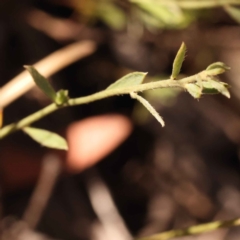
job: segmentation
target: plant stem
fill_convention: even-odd
[[[173,230],[150,236],[136,239],[137,240],[167,240],[173,238],[186,236],[204,233],[218,229],[223,228],[227,228],[240,225],[240,219],[232,219],[234,220],[219,221],[202,224],[183,229],[181,229]]]
[[[239,0],[200,0],[202,1],[197,0],[193,1],[185,0],[177,1],[177,3],[173,2],[175,1],[166,0],[162,0],[159,4],[164,5],[169,6],[169,2],[175,4],[181,8],[186,9],[195,9],[210,8],[214,8],[232,4],[236,5],[240,5]],[[156,1],[152,0],[131,0],[131,2],[138,4],[144,4],[142,3],[149,4],[154,4],[158,6],[159,5]]]
[[[177,81],[172,79],[153,82],[132,86],[124,88],[112,89],[107,89],[91,95],[83,97],[68,100],[68,103],[62,106],[59,106],[53,103],[46,107],[28,116],[16,123],[11,124],[4,127],[0,130],[0,139],[2,139],[8,135],[27,126],[28,126],[46,116],[60,108],[71,106],[79,105],[88,103],[102,99],[117,95],[129,94],[132,92],[140,92],[153,89],[160,88],[184,88],[185,84],[192,83],[196,82],[197,75],[192,75],[194,76],[187,77]],[[204,74],[204,70],[203,72],[198,74]]]
[[[196,79],[198,74],[195,75],[191,76],[190,76],[177,81],[172,79],[164,80],[136,85],[130,87],[124,88],[105,90],[85,97],[76,98],[74,99],[70,99],[68,103],[69,103],[70,106],[79,105],[92,102],[95,101],[105,98],[117,95],[129,94],[132,92],[142,92],[147,90],[151,90],[159,88],[180,88],[185,89],[184,85],[188,83],[192,83],[196,82]]]
[[[46,107],[24,118],[16,123],[11,124],[4,127],[0,130],[0,139],[1,139],[14,132],[23,128],[44,117],[53,112],[59,108],[54,102]]]
[[[199,0],[193,1],[185,0],[183,1],[179,1],[178,4],[181,8],[186,9],[193,9],[210,8],[214,8],[224,6],[230,4],[235,4],[240,5],[239,0],[216,0],[208,1],[210,0],[198,1]]]

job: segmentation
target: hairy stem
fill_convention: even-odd
[[[240,225],[240,219],[232,219],[234,220],[219,221],[202,224],[183,229],[181,229],[173,230],[150,236],[136,239],[137,240],[167,240],[173,238],[186,236],[204,233],[218,229],[223,228],[227,228]]]
[[[177,1],[175,4],[184,9],[193,9],[210,8],[214,8],[232,4],[236,5],[240,5],[239,0],[200,0],[202,1],[197,0],[193,1],[185,0],[180,0],[182,1]],[[142,4],[147,3],[147,4],[151,3],[156,5],[156,1],[152,0],[129,0],[132,2],[138,4]],[[170,0],[162,0],[161,3],[163,5],[169,5]]]
[[[59,108],[54,102],[46,107],[24,118],[16,123],[11,124],[4,127],[0,130],[0,139],[1,139],[12,133],[25,127],[30,125],[31,124],[53,112]]]
[[[142,84],[124,88],[104,90],[94,94],[87,96],[68,100],[68,103],[62,106],[59,106],[53,103],[46,107],[28,116],[16,123],[11,124],[4,127],[0,130],[0,139],[1,139],[14,132],[22,129],[27,126],[28,126],[46,116],[60,108],[84,104],[99,100],[113,96],[118,95],[129,94],[132,92],[140,92],[153,89],[160,88],[184,88],[185,84],[192,83],[196,82],[197,76],[198,75],[194,75],[189,77],[184,78],[178,81],[172,79],[153,82]],[[204,74],[204,70],[203,72],[198,74]]]

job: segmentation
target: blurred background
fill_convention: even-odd
[[[104,89],[117,79],[130,72],[137,71],[149,72],[145,81],[151,81],[169,78],[175,54],[183,41],[187,44],[188,52],[181,71],[182,77],[194,74],[204,69],[213,62],[222,61],[231,67],[231,71],[221,76],[221,80],[230,84],[231,100],[219,95],[203,96],[198,102],[187,93],[169,89],[149,91],[143,93],[164,119],[166,124],[164,128],[138,103],[127,96],[119,96],[75,107],[63,109],[50,115],[33,125],[56,132],[79,144],[76,149],[86,145],[81,152],[86,151],[85,156],[73,155],[47,149],[34,142],[22,132],[17,132],[0,141],[0,237],[5,240],[44,240],[51,239],[74,240],[129,240],[135,237],[145,236],[177,228],[181,228],[215,220],[233,219],[240,216],[240,164],[239,160],[240,126],[240,0],[212,1],[158,0],[24,0],[20,2],[15,0],[0,0],[0,87],[4,85],[23,70],[23,65],[34,64],[54,52],[78,41],[88,43],[84,48],[88,53],[54,74],[49,78],[55,89],[68,89],[70,97],[85,96]],[[49,100],[36,88],[32,89],[4,109],[4,125],[17,121],[49,104]],[[206,240],[210,239],[227,240],[239,239],[240,228],[223,229],[198,236],[185,237],[181,239]],[[72,137],[79,124],[80,139]],[[98,151],[104,147],[108,149],[98,156]],[[49,68],[56,62],[46,62]],[[116,141],[113,147],[107,147],[110,143]]]

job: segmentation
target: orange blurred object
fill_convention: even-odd
[[[107,114],[109,115],[104,115],[92,117],[74,123],[69,126],[67,130],[67,138],[69,146],[69,149],[67,157],[67,167],[72,171],[77,172],[82,170],[93,165],[99,161],[110,153],[126,139],[130,134],[132,130],[132,124],[128,118],[122,115],[116,114]]]
[[[66,170],[70,170],[71,173],[77,173],[93,165],[98,162],[120,145],[130,134],[132,130],[132,124],[128,118],[119,114],[108,114],[99,116],[91,117],[84,120],[78,121],[70,125],[67,129],[67,138],[69,145],[69,150],[67,153],[67,159]],[[1,145],[0,158],[0,163],[2,175],[2,179],[5,191],[12,191],[26,187],[29,187],[36,183],[41,169],[41,162],[44,155],[48,152],[54,152],[59,155],[63,160],[65,157],[65,152],[45,149],[42,153],[42,151],[36,152],[23,149],[19,146],[11,143],[12,144]]]

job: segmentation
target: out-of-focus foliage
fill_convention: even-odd
[[[191,22],[195,20],[195,13],[188,11],[183,10],[176,2],[170,1],[166,4],[165,2],[157,1],[144,1],[132,0],[134,1],[130,1],[135,5],[131,6],[137,9],[137,11],[139,20],[149,29],[156,27],[159,28],[183,28],[188,26]]]
[[[240,23],[240,9],[236,7],[228,5],[223,8],[226,10],[229,15],[239,23]]]
[[[200,17],[202,17],[202,11],[208,8],[210,12],[214,8],[219,7],[223,7],[230,16],[238,22],[240,22],[240,10],[233,5],[240,5],[239,0],[231,0],[217,1],[211,0],[201,1],[197,0],[193,1],[183,0],[128,0],[130,1],[105,0],[93,1],[95,0],[82,1],[72,0],[74,7],[82,20],[89,22],[93,22],[98,19],[99,19],[113,29],[120,30],[126,27],[127,25],[137,21],[143,26],[150,30],[154,30],[160,28],[169,28],[180,29],[185,28]]]
[[[79,15],[79,16],[81,20],[89,23],[93,22],[97,19],[99,18],[100,19],[110,27],[116,30],[118,30],[123,29],[125,25],[126,27],[127,22],[127,18],[126,14],[121,7],[117,6],[112,0],[102,0],[96,1],[92,0],[84,1],[72,0],[74,7]]]
[[[127,17],[121,8],[120,8],[113,4],[113,2],[109,0],[104,0],[106,1],[100,1],[97,8],[97,16],[101,19],[108,25],[114,29],[120,29],[124,28],[125,25],[126,27],[127,21]]]

